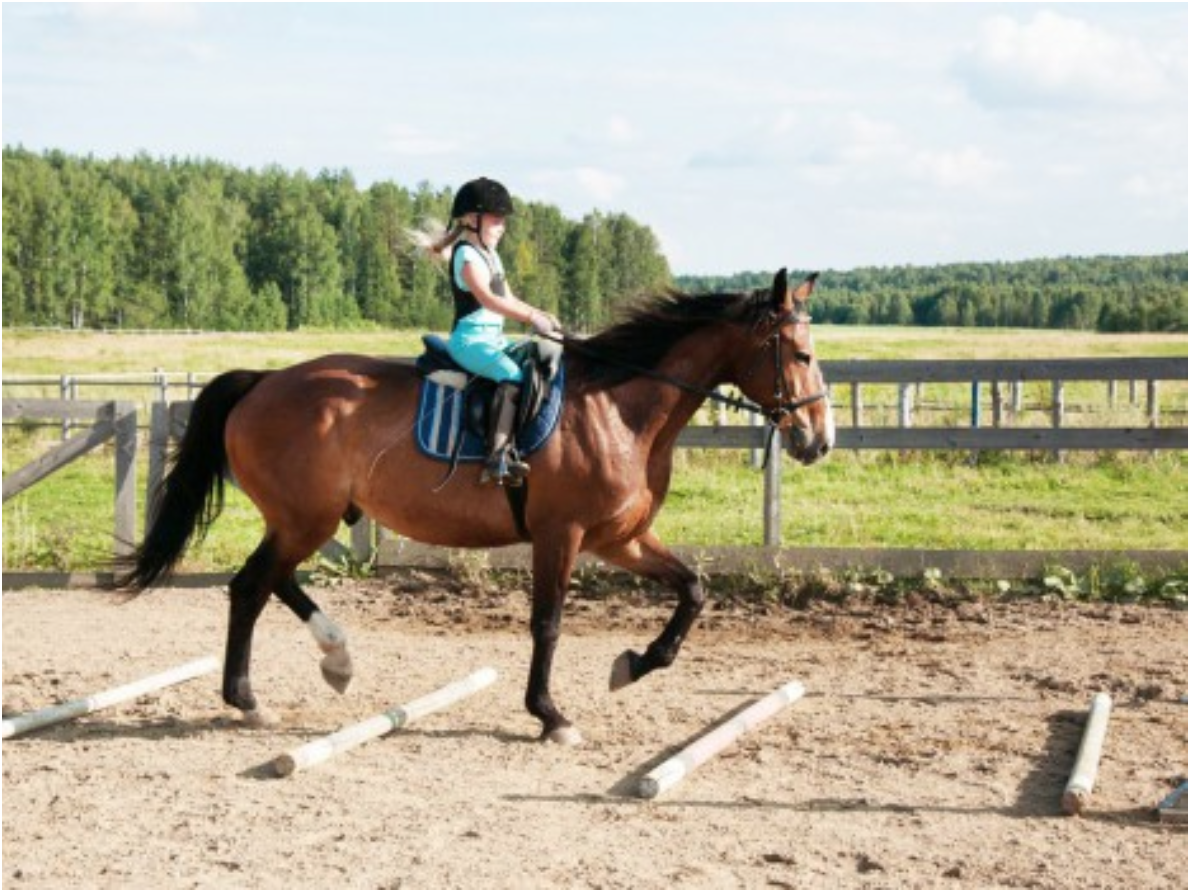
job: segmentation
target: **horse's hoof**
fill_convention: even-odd
[[[572,747],[581,744],[583,740],[580,731],[572,726],[560,726],[547,733],[544,737],[546,741],[558,744],[567,747]]]
[[[609,682],[609,688],[612,692],[617,691],[629,685],[638,679],[637,666],[641,658],[637,653],[627,650],[619,655],[613,663]]]
[[[265,709],[258,708],[243,711],[243,717],[244,725],[250,729],[267,729],[275,727],[281,722],[275,714]]]
[[[349,655],[345,649],[338,649],[332,651],[323,658],[320,665],[323,678],[339,694],[345,693],[351,682],[353,675],[353,666]]]

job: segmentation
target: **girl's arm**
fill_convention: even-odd
[[[461,275],[471,292],[483,307],[512,320],[531,325],[535,329],[544,333],[560,329],[559,321],[549,313],[536,309],[513,294],[509,285],[505,285],[505,296],[500,296],[492,291],[490,285],[490,271],[484,264],[470,262],[463,265]]]

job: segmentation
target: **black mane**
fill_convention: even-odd
[[[585,340],[567,347],[567,358],[585,385],[612,386],[638,376],[640,369],[654,370],[675,344],[707,325],[724,322],[752,325],[761,318],[767,306],[768,295],[764,293],[721,293],[697,295],[668,291],[647,298],[627,308],[620,322]]]

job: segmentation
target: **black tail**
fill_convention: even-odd
[[[195,534],[201,539],[222,510],[227,462],[224,435],[227,419],[238,402],[265,376],[266,372],[238,370],[225,373],[208,382],[195,400],[185,434],[170,459],[170,467],[157,490],[149,495],[156,507],[155,515],[142,543],[129,555],[119,560],[116,587],[143,590],[170,576]]]

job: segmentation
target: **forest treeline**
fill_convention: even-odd
[[[862,268],[843,272],[825,271],[813,299],[813,320],[838,324],[997,327],[1092,330],[1114,332],[1188,331],[1188,252],[1155,256],[1040,259],[1014,262],[953,264],[925,267]],[[770,286],[771,272],[750,272],[721,277],[679,276],[676,286],[690,291],[745,290]]]
[[[212,160],[133,158],[107,160],[5,146],[3,157],[3,321],[6,326],[29,326],[279,330],[306,327],[344,328],[365,325],[440,330],[449,328],[453,310],[447,280],[440,268],[415,254],[405,232],[429,219],[445,221],[454,193],[423,183],[411,189],[384,180],[362,189],[348,171],[325,171],[315,176],[274,167],[249,171]],[[825,271],[814,304],[814,318],[831,323],[1058,328],[1111,331],[1188,331],[1188,253],[1144,257],[1103,257]],[[673,286],[688,291],[747,290],[770,287],[771,271],[674,278],[652,230],[623,214],[594,212],[575,222],[551,205],[521,201],[500,250],[514,288],[534,303],[559,315],[571,330],[596,330],[613,319],[617,308],[647,293]]]
[[[360,189],[348,171],[326,171],[314,176],[271,167],[255,172],[208,160],[135,158],[106,160],[5,147],[3,157],[3,312],[5,325],[242,330],[277,330],[310,327],[342,328],[367,324],[402,328],[449,329],[454,309],[443,268],[415,253],[406,230],[448,218],[454,192],[422,184],[411,190],[386,181]],[[499,249],[515,290],[580,329],[604,326],[620,302],[671,284],[670,270],[652,231],[623,214],[591,213],[580,221],[569,220],[554,206],[522,201]]]

